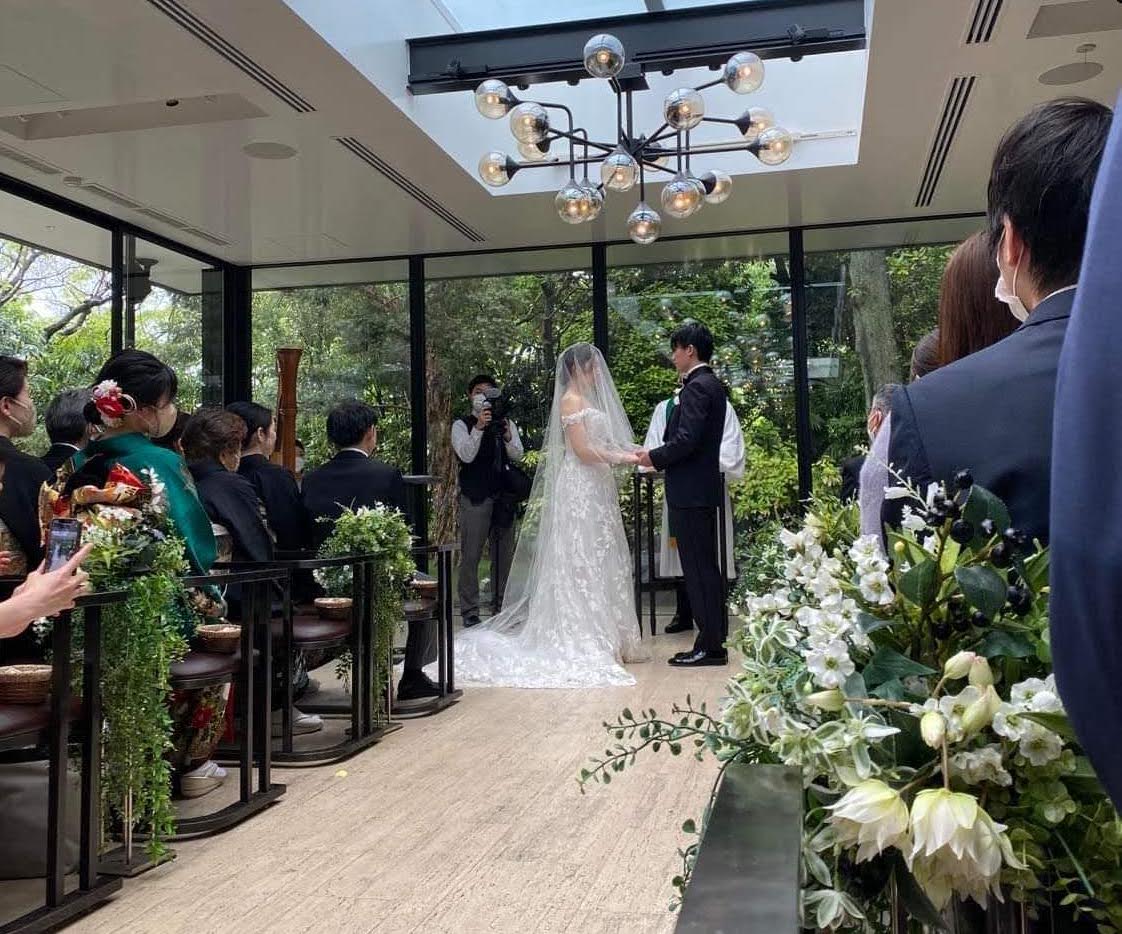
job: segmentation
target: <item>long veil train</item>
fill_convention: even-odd
[[[635,679],[622,665],[645,657],[635,611],[631,562],[620,510],[613,466],[638,449],[625,410],[602,355],[594,346],[582,342],[563,351],[556,370],[550,416],[526,512],[520,530],[501,612],[456,638],[456,672],[460,681],[521,687],[574,687],[633,684]],[[566,435],[578,422],[583,427],[579,454]],[[562,399],[568,392],[570,401],[579,399],[579,410],[562,415]]]

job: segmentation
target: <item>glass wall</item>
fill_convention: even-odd
[[[858,228],[809,230],[804,233],[812,454],[816,463],[815,492],[823,490],[823,483],[837,480],[837,468],[867,445],[866,417],[873,394],[884,384],[904,382],[909,376],[911,356],[916,344],[936,326],[940,280],[952,248],[981,227],[981,219],[927,222],[921,227],[888,224]]]
[[[276,349],[295,346],[303,349],[298,372],[297,405],[297,436],[304,444],[309,469],[332,456],[325,432],[325,417],[332,404],[351,397],[374,404],[381,410],[378,457],[410,473],[410,340],[408,302],[408,267],[406,261],[394,261],[258,270],[254,271],[252,309],[252,399],[275,409],[277,398]]]
[[[110,232],[5,193],[0,193],[0,353],[22,356],[30,361],[31,390],[40,414],[60,390],[88,386],[110,351],[112,289]],[[33,436],[19,442],[29,453],[42,454],[48,445],[41,418]]]
[[[179,381],[179,407],[189,413],[202,404],[222,404],[222,271],[196,259],[128,234],[125,238],[124,313],[124,344],[151,352],[176,370]]]

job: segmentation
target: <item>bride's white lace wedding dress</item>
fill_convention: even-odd
[[[570,415],[560,417],[558,402],[563,386],[559,385],[555,397],[552,429],[564,438],[546,444],[519,540],[504,608],[497,616],[457,636],[455,648],[456,680],[470,683],[530,688],[570,688],[634,684],[634,678],[622,665],[646,658],[636,614],[630,556],[611,463],[620,449],[633,443],[630,429],[617,424],[624,412],[608,376],[608,386],[598,391],[589,386],[582,387],[582,396],[589,404]],[[588,463],[575,452],[568,436],[578,421],[583,427],[586,446],[601,454],[603,462]]]

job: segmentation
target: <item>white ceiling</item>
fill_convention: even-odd
[[[395,95],[387,95],[282,0],[181,0],[175,4],[295,94],[296,108],[264,88],[160,10],[169,0],[4,0],[0,38],[0,121],[23,114],[120,107],[143,115],[139,104],[236,96],[266,116],[100,132],[83,121],[80,135],[26,140],[0,130],[0,171],[232,262],[259,264],[589,243],[622,239],[630,201],[616,197],[595,225],[572,227],[558,222],[549,192],[493,196],[389,98],[405,96],[405,36],[418,11],[448,0],[290,0],[294,5],[381,23],[381,39],[361,49],[364,62],[382,62],[381,85],[399,75]],[[990,43],[964,43],[977,0],[880,0],[873,13],[863,102],[859,159],[852,165],[759,172],[737,179],[731,200],[675,225],[672,232],[690,235],[893,217],[914,219],[882,233],[903,243],[936,240],[924,216],[982,210],[989,157],[1003,130],[1035,103],[1069,91],[1112,103],[1122,82],[1122,29],[1027,40],[1041,0],[1005,0]],[[68,228],[65,220],[43,221],[44,212],[6,198],[0,205],[0,231],[105,264],[109,238]],[[930,206],[920,209],[914,203],[949,87],[956,76],[978,76]],[[1074,51],[1084,41],[1098,44],[1088,57],[1106,66],[1099,76],[1070,88],[1044,87],[1036,79],[1045,70],[1084,58]],[[724,241],[683,240],[659,246],[662,257],[725,253]],[[271,161],[248,158],[241,149],[251,142],[280,142],[298,151],[294,159]],[[93,183],[170,217],[168,223],[97,195],[83,186]],[[816,234],[830,248],[870,240],[870,227]],[[427,206],[336,141],[343,136],[424,198]],[[1099,13],[1116,16],[1117,0],[1078,0],[1081,29]],[[811,59],[798,64],[769,62],[769,82],[782,76],[787,93]],[[49,175],[4,156],[5,148],[58,168]],[[499,271],[507,260],[471,258],[460,264],[466,270]],[[289,282],[319,280],[342,265],[290,277]],[[198,278],[198,262],[184,262],[183,276]],[[187,227],[228,242],[222,246],[182,228]],[[175,267],[174,256],[160,258],[165,271]],[[477,243],[462,231],[474,230],[484,239]],[[276,271],[271,284],[286,284]]]

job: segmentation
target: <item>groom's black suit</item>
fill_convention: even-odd
[[[699,632],[695,642],[695,651],[721,652],[726,638],[723,607],[724,590],[717,552],[718,509],[722,508],[720,455],[727,401],[725,388],[706,364],[694,370],[687,376],[667,425],[662,446],[649,452],[652,465],[666,474],[666,494],[670,533],[676,538],[687,590]]]

